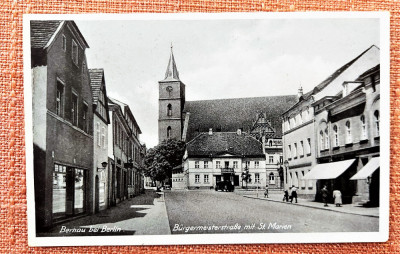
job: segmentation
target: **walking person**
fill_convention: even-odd
[[[336,206],[337,207],[341,207],[342,203],[342,195],[340,191],[341,190],[334,190],[333,193],[334,202]]]
[[[282,202],[283,201],[284,201],[288,202],[289,200],[289,194],[288,190],[284,190],[284,194]]]
[[[292,203],[293,199],[295,199],[295,203],[299,202],[297,200],[297,188],[293,185],[292,184],[291,193],[291,198],[290,202]]]
[[[326,207],[328,206],[327,201],[328,203],[328,197],[329,193],[328,192],[327,187],[325,184],[321,191],[322,197],[324,204],[325,208]]]
[[[268,186],[269,185],[266,185],[264,193],[264,198],[268,198],[269,191]]]

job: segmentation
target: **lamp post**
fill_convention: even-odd
[[[102,167],[101,168],[97,167],[97,172],[101,172],[101,171],[105,170],[106,166],[107,168],[108,163],[106,162],[102,162],[101,165]]]
[[[285,172],[285,182],[287,186],[288,183],[288,175],[289,163],[286,159],[284,162]],[[286,189],[286,186],[285,187]]]

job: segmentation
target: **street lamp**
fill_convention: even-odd
[[[101,172],[101,171],[105,170],[106,167],[108,163],[106,162],[102,162],[101,165],[102,167],[101,168],[97,167],[97,172]]]

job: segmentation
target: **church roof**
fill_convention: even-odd
[[[211,127],[214,132],[218,131],[225,132],[236,132],[240,127],[244,132],[249,132],[260,113],[264,113],[266,120],[270,121],[271,126],[275,129],[276,138],[282,137],[282,125],[281,116],[283,112],[296,103],[298,99],[296,95],[290,95],[286,96],[275,96],[261,97],[245,98],[223,99],[196,101],[188,101],[185,103],[184,112],[189,112],[189,122],[187,127],[186,140],[189,141],[201,132],[207,132]]]
[[[180,81],[179,77],[179,73],[177,69],[173,53],[172,46],[171,47],[171,51],[169,60],[167,68],[165,75],[165,77],[163,81]]]
[[[93,100],[93,104],[96,104],[98,100],[99,94],[99,92],[101,88],[104,72],[104,70],[100,68],[98,69],[89,69],[90,83],[92,91]]]
[[[211,157],[209,156],[215,157],[222,156],[228,154],[235,156],[256,157],[265,157],[262,147],[262,143],[258,141],[252,137],[244,133],[240,135],[235,132],[214,132],[210,135],[207,131],[207,133],[201,133],[195,138],[187,144],[187,151],[189,157],[205,157],[203,156]]]

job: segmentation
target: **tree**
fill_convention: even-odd
[[[144,163],[145,165],[145,175],[149,177],[154,181],[158,181],[162,182],[166,179],[172,178],[172,170],[176,167],[181,165],[183,156],[185,151],[185,142],[174,139],[169,139],[163,141],[158,145],[153,148],[149,149],[145,157]]]

